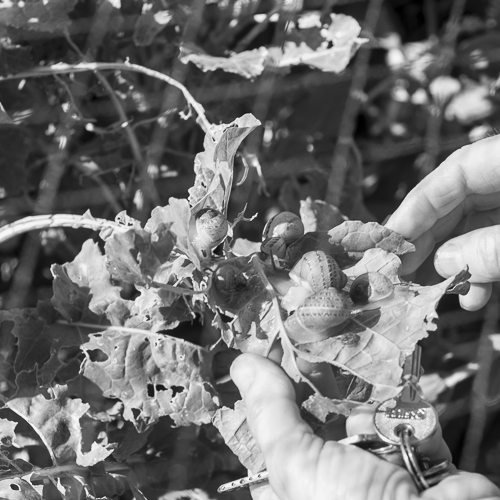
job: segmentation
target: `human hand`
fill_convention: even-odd
[[[500,491],[489,481],[479,474],[461,473],[448,477],[435,486],[419,494],[406,470],[353,446],[346,446],[333,441],[325,441],[314,434],[309,426],[302,420],[296,402],[293,385],[282,369],[271,361],[255,354],[243,354],[236,359],[231,368],[231,377],[238,387],[246,404],[249,427],[264,456],[272,489],[280,500],[411,500],[420,498],[432,500],[500,500]],[[433,458],[443,458],[446,448],[439,435]],[[358,413],[357,422],[351,424],[351,431],[366,432],[362,417]]]
[[[462,308],[475,311],[485,305],[491,294],[492,282],[500,281],[500,225],[500,170],[500,135],[485,139],[464,147],[453,153],[435,170],[426,177],[410,192],[396,212],[389,219],[385,226],[412,240],[416,247],[416,252],[403,257],[403,275],[415,270],[431,252],[436,243],[446,238],[459,223],[463,223],[462,234],[449,240],[437,250],[434,263],[436,269],[441,276],[448,277],[468,266],[471,274],[471,288],[468,294],[459,298]]]

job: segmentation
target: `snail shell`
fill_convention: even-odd
[[[280,237],[271,237],[264,240],[261,245],[261,251],[267,255],[271,255],[275,256],[280,259],[284,258],[286,251],[286,243],[284,239]]]
[[[219,267],[214,273],[212,283],[216,304],[223,309],[230,309],[237,305],[242,293],[247,289],[249,284],[247,278],[242,271],[232,264],[226,264]]]
[[[350,286],[350,296],[353,302],[357,304],[365,304],[375,302],[390,297],[394,291],[394,286],[390,279],[383,274],[376,272],[367,272],[357,277]]]
[[[320,250],[306,252],[290,271],[290,277],[299,285],[308,288],[313,292],[317,292],[324,289],[332,287],[341,290],[347,282],[347,277],[340,268],[333,257]]]
[[[284,211],[279,213],[271,218],[266,224],[263,231],[262,238],[263,240],[274,237],[280,237],[284,239],[287,244],[301,237],[304,233],[304,226],[301,220],[298,216],[291,212]]]
[[[313,342],[327,338],[332,335],[331,328],[342,323],[350,316],[351,306],[347,293],[339,291],[334,288],[327,288],[307,297],[294,314],[289,317],[285,322],[285,328],[290,338],[298,342]]]
[[[202,250],[207,250],[215,248],[224,240],[227,235],[228,229],[228,222],[224,214],[213,208],[203,208],[196,212],[194,219],[194,234],[192,237],[192,242]]]

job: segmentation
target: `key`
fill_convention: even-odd
[[[396,454],[400,455],[399,446],[390,445],[380,440],[376,434],[361,434],[342,439],[338,442],[345,445],[352,445],[373,453],[378,456],[385,459],[389,456]],[[253,475],[232,481],[221,485],[217,490],[220,493],[233,491],[248,487],[268,481],[268,472],[265,470]],[[397,465],[404,466],[403,463]]]
[[[410,444],[416,445],[432,437],[438,427],[438,416],[434,407],[422,399],[419,393],[418,386],[421,370],[420,362],[421,356],[421,347],[417,345],[412,355],[407,358],[403,370],[403,378],[409,382],[398,397],[385,401],[378,406],[374,415],[374,423],[377,434],[384,441],[390,444],[397,445],[401,443],[400,435],[403,430],[408,430]]]

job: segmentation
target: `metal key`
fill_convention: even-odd
[[[422,399],[419,393],[418,384],[421,371],[420,361],[421,357],[421,348],[417,345],[412,355],[407,358],[403,370],[403,378],[407,379],[408,383],[399,396],[381,403],[376,409],[374,417],[374,423],[377,434],[384,441],[390,444],[401,445],[401,431],[408,430],[409,440],[412,445],[417,445],[433,436],[438,427],[438,416],[434,407]]]
[[[392,445],[388,445],[384,442],[380,440],[376,434],[359,434],[339,440],[338,443],[342,444],[355,446],[372,453],[391,462],[388,458],[395,454],[400,455],[399,450],[399,446]],[[268,481],[268,473],[266,469],[256,474],[243,478],[238,479],[221,485],[217,490],[218,493],[230,492],[262,483]],[[401,463],[396,465],[404,466],[401,459]]]

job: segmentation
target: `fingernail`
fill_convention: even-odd
[[[459,247],[454,244],[446,244],[437,250],[434,260],[434,265],[437,272],[444,277],[448,277],[460,271],[463,267],[462,256]]]
[[[255,377],[255,371],[251,361],[248,360],[245,355],[239,355],[235,360],[232,365],[230,370],[232,379],[237,386],[243,396],[247,391],[253,381]]]

